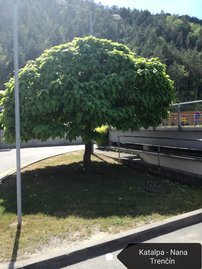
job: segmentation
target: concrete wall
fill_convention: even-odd
[[[112,142],[118,142],[119,140],[118,136],[120,136],[120,141],[123,145],[124,143],[133,144],[138,144],[158,145],[158,138],[160,138],[160,145],[163,146],[177,147],[181,147],[189,149],[193,149],[202,150],[202,128],[188,128],[183,129],[180,131],[176,128],[166,128],[162,127],[161,129],[160,127],[155,130],[152,129],[129,132],[123,132],[114,130],[110,130],[109,133],[109,141]],[[189,141],[189,139],[201,139],[201,141]],[[129,136],[127,137],[121,137],[123,136]],[[180,140],[180,139],[184,139],[185,140]],[[140,136],[142,137],[137,137]]]
[[[147,144],[143,147],[143,151],[139,150],[134,150],[134,154],[137,154],[144,162],[155,165],[159,165],[162,167],[174,169],[174,170],[186,172],[191,174],[196,175],[202,176],[202,158],[187,157],[177,156],[169,154],[158,153],[152,152],[148,152],[149,148],[150,147],[146,145],[154,145],[158,146],[158,138],[160,138],[160,146],[180,147],[182,148],[202,150],[202,128],[193,128],[185,129],[180,131],[176,128],[159,128],[156,130],[150,129],[131,132],[123,132],[114,130],[110,130],[109,135],[109,140],[112,142],[119,142],[119,138],[121,144],[127,143],[128,144]],[[201,141],[189,141],[189,139],[201,139]],[[178,139],[185,139],[183,140],[176,140]],[[171,140],[168,139],[171,138]]]
[[[61,145],[76,144],[81,144],[82,142],[82,140],[79,136],[77,139],[70,142],[71,141],[64,139],[66,138],[57,138],[53,140],[54,139],[48,139],[47,141],[43,142],[39,140],[31,140],[26,143],[25,142],[21,143],[21,147],[32,147],[49,146],[57,146]],[[4,131],[0,130],[0,149],[13,148],[15,148],[15,144],[7,144],[3,139],[3,132]]]
[[[147,163],[156,165],[160,165],[162,167],[170,168],[175,170],[177,171],[181,171],[196,175],[198,175],[202,176],[202,161],[192,158],[179,157],[175,156],[170,156],[162,154],[158,155],[157,153],[147,152],[138,152],[138,154],[142,159],[144,161]]]

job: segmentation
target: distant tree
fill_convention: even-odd
[[[168,69],[168,73],[173,80],[174,80],[174,85],[176,92],[177,97],[178,95],[179,100],[186,100],[186,91],[180,91],[182,87],[181,86],[186,83],[184,82],[187,77],[189,77],[189,73],[185,68],[183,65],[179,64],[176,62],[174,62]]]
[[[197,50],[201,52],[202,50],[202,29],[200,29],[199,34],[199,36],[197,42],[196,41]]]
[[[192,101],[194,99],[198,99],[200,95],[201,97],[202,79],[202,52],[199,52],[195,49],[191,50],[187,50],[182,52],[182,55],[183,63],[186,69],[189,70],[189,78],[191,79],[189,87],[188,91],[189,90],[190,92],[192,97]]]
[[[3,78],[5,77],[5,70],[7,66],[7,58],[4,52],[3,51],[2,46],[1,48],[1,43],[0,45],[0,77]],[[3,87],[2,83],[1,85],[1,79],[0,82],[0,89],[4,88]]]

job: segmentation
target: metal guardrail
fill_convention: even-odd
[[[161,149],[163,146],[161,142],[161,140],[168,140],[177,141],[175,140],[181,141],[194,142],[198,142],[202,143],[202,139],[195,139],[177,138],[162,137],[146,136],[138,136],[122,135],[118,135],[118,156],[120,160],[121,154],[120,148],[121,144],[121,137],[130,138],[152,139],[156,139],[157,141],[157,143],[155,144],[151,144],[151,146],[157,146],[158,160],[158,166],[160,166],[160,159]],[[138,144],[141,144],[142,146],[146,146],[149,144],[147,143],[139,143],[138,141]],[[179,147],[175,147],[179,149],[181,148]],[[135,143],[133,142],[133,144],[137,144]],[[126,144],[126,143],[127,142],[123,143]],[[168,147],[167,145],[166,147]]]
[[[177,126],[180,131],[184,126],[188,127],[188,125],[191,125],[191,127],[196,127],[200,124],[202,128],[202,108],[198,110],[194,109],[190,111],[188,111],[188,114],[186,111],[182,111],[182,107],[187,105],[191,105],[202,104],[202,100],[197,100],[193,101],[179,103],[175,103],[170,106],[170,108],[171,110],[176,107],[176,112],[171,111],[169,116],[168,119],[163,122],[163,126],[165,127],[170,126]]]

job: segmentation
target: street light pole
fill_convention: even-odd
[[[96,19],[96,15],[95,11],[93,14],[93,12],[90,8],[89,21],[89,26],[90,30],[89,33],[92,37],[93,35],[93,27],[95,23]],[[118,14],[113,14],[112,17],[115,21],[119,21],[121,20],[121,16]]]
[[[18,0],[14,0],[13,13],[13,24],[14,44],[14,66],[15,86],[15,119],[16,139],[16,177],[17,197],[17,209],[18,223],[18,227],[21,227],[22,223],[22,212],[21,191],[21,174],[20,167],[21,169],[20,139],[20,119],[19,98],[19,80],[18,73],[19,69],[18,64]]]
[[[89,26],[90,30],[89,32],[90,36],[93,36],[93,28],[96,18],[96,13],[93,14],[92,10],[90,10],[89,18],[90,18],[89,22]]]

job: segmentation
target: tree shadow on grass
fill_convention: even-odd
[[[93,173],[89,174],[85,173],[81,162],[66,165],[63,165],[28,171],[22,173],[22,202],[23,214],[35,214],[40,213],[60,218],[64,218],[71,215],[87,218],[92,218],[116,216],[122,217],[127,216],[136,217],[141,215],[146,216],[155,213],[162,215],[178,214],[200,208],[202,204],[202,188],[190,187],[167,181],[162,181],[162,178],[150,176],[145,173],[138,172],[133,169],[125,167],[119,164],[113,164],[105,162],[93,162]],[[15,203],[16,199],[15,182],[15,178],[11,177],[0,186],[0,199],[6,212],[16,213]],[[155,194],[146,192],[144,188],[149,185],[162,186],[169,189],[169,193]]]
[[[105,160],[106,156],[105,158],[103,157],[102,156],[102,155],[93,154],[96,158],[104,162],[106,162],[106,158]]]

